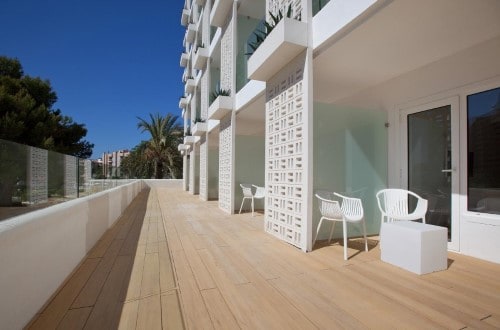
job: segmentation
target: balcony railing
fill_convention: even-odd
[[[188,43],[193,43],[195,38],[196,32],[196,25],[192,23],[190,23],[186,31],[185,40]]]
[[[266,81],[276,74],[294,58],[307,48],[307,23],[302,22],[295,19],[285,17],[277,24],[269,35],[265,39],[255,51],[248,61],[248,78],[255,80]]]
[[[188,78],[185,85],[185,93],[187,94],[191,94],[194,90],[195,86],[195,82],[194,78]]]
[[[195,52],[193,60],[193,67],[198,70],[199,70],[203,69],[206,63],[208,56],[208,49],[204,47],[198,47]]]
[[[219,120],[229,113],[233,110],[233,98],[230,96],[225,96],[219,95],[213,102],[210,106],[208,111],[208,115],[209,119],[212,119]]]
[[[185,68],[186,67],[188,62],[189,56],[187,53],[183,52],[181,55],[180,60],[180,66]]]
[[[179,108],[184,109],[186,108],[188,104],[188,100],[187,97],[183,96],[185,97],[181,97],[179,101]]]
[[[198,121],[193,126],[192,130],[192,134],[195,136],[200,136],[207,132],[207,124],[206,122]]]
[[[182,144],[189,145],[195,143],[195,136],[190,135],[186,135],[184,138],[184,143]]]
[[[181,21],[181,25],[183,26],[187,26],[189,19],[190,11],[187,9],[183,9],[182,12]]]

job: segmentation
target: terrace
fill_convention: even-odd
[[[369,239],[369,252],[364,252],[362,242],[350,240],[348,261],[343,261],[343,248],[335,241],[334,245],[317,244],[314,251],[306,254],[264,232],[263,217],[260,213],[253,218],[249,212],[239,215],[229,215],[220,210],[216,202],[202,202],[199,198],[182,191],[182,182],[174,181],[145,188],[132,202],[112,228],[107,231],[69,278],[29,325],[31,329],[51,328],[88,329],[220,328],[299,329],[322,328],[500,328],[500,286],[498,280],[500,265],[452,253],[448,254],[448,270],[420,276],[381,262],[377,236]]]

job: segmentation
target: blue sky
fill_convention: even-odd
[[[179,96],[183,94],[183,86],[181,81],[182,69],[179,62],[185,28],[179,24],[184,0],[174,0],[0,0],[0,55],[18,58],[23,66],[25,74],[49,80],[58,97],[58,101],[53,108],[60,108],[63,114],[71,117],[78,123],[85,124],[88,131],[85,139],[95,144],[92,158],[98,158],[103,152],[121,149],[131,149],[141,141],[149,139],[149,135],[138,130],[136,117],[149,118],[149,113],[171,113],[180,117],[181,113],[178,107]]]

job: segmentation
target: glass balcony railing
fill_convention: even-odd
[[[129,180],[92,180],[92,161],[42,149],[28,146],[0,139],[0,221],[41,208],[85,196],[118,186],[129,182]],[[118,171],[110,167],[110,171]]]
[[[248,59],[254,50],[251,45],[256,45],[256,35],[265,30],[264,20],[255,19],[239,16],[238,31],[239,36],[242,36],[237,40],[243,40],[238,46],[238,51],[236,59],[236,92],[240,91],[246,84],[249,80],[248,78],[247,65]]]
[[[313,16],[314,16],[328,3],[329,3],[330,0],[313,0],[312,3]]]

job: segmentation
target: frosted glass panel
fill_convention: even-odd
[[[387,177],[387,129],[385,125],[387,118],[385,112],[362,109],[344,108],[321,104],[314,104],[314,192],[319,190],[334,191],[362,199],[368,232],[372,234],[378,233],[380,226],[380,216],[376,202],[375,195],[377,191],[386,187]],[[320,218],[316,201],[314,201],[313,216],[313,229],[314,231]],[[337,226],[336,231],[335,237],[340,236],[341,226]],[[323,239],[326,233],[320,233],[319,239]],[[355,234],[360,232],[353,230]]]

